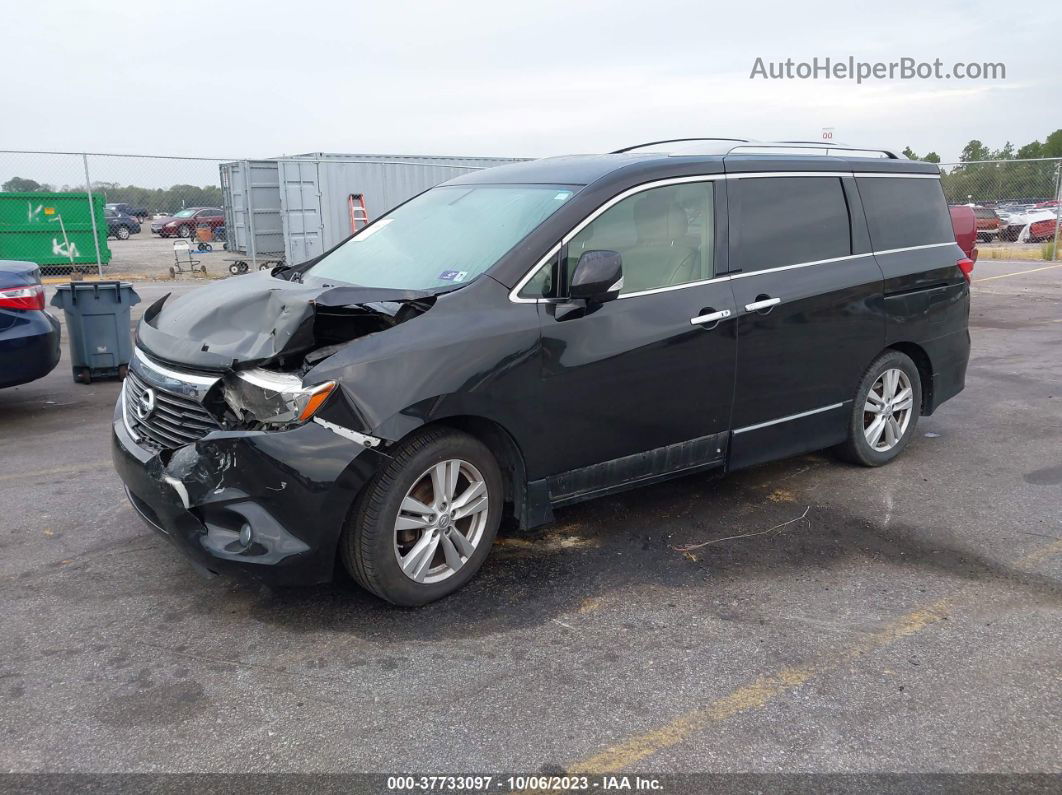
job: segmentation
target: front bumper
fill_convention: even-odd
[[[112,454],[115,467],[125,485],[132,505],[146,522],[174,543],[198,565],[214,573],[240,573],[278,585],[304,585],[330,581],[333,575],[338,538],[357,494],[385,457],[313,423],[285,432],[215,432],[192,444],[157,454],[138,445],[125,424],[119,401],[112,426]],[[249,545],[240,542],[240,529],[249,524],[254,535]]]

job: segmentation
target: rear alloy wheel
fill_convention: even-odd
[[[440,428],[420,433],[401,446],[387,466],[367,485],[341,541],[341,555],[350,574],[364,587],[387,601],[406,606],[422,605],[441,598],[459,589],[475,575],[491,549],[501,517],[503,494],[502,479],[498,465],[490,451],[477,439],[455,430]]]
[[[848,460],[866,466],[880,466],[892,460],[909,444],[920,416],[922,393],[918,369],[910,358],[901,352],[892,350],[879,357],[864,374],[852,406],[848,439],[838,450]]]
[[[116,235],[118,239],[124,240],[128,240],[130,237],[130,231],[128,227],[124,226],[119,226],[116,231]]]

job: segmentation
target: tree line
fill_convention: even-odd
[[[1058,184],[1058,161],[1036,161],[1037,158],[1062,158],[1062,128],[1047,136],[1043,142],[1036,140],[1017,148],[1008,140],[1001,149],[992,149],[977,139],[970,140],[961,151],[958,164],[941,168],[943,188],[949,203],[996,204],[1006,202],[1020,202],[1039,201],[1055,198]],[[905,147],[903,154],[912,159],[940,164],[940,156],[935,151],[919,157],[910,147]]]
[[[153,189],[108,182],[92,182],[92,190],[104,195],[106,203],[126,203],[137,209],[144,209],[150,214],[160,213],[172,214],[186,207],[222,207],[222,193],[220,187],[179,184],[166,188]],[[0,191],[13,193],[56,192],[56,186],[21,177],[13,177],[0,185]],[[64,186],[57,191],[62,192],[84,192],[84,186]]]
[[[950,203],[992,203],[1039,200],[1055,197],[1057,188],[1056,163],[1049,161],[1035,162],[1036,158],[1062,158],[1062,128],[1047,136],[1043,142],[1036,140],[1017,148],[1008,140],[1001,149],[992,149],[977,139],[970,140],[962,150],[958,164],[941,168],[944,191]],[[127,203],[150,214],[159,213],[171,214],[185,207],[208,206],[222,206],[222,193],[220,187],[179,184],[163,189],[152,189],[106,182],[93,183],[93,190],[101,192],[108,202]],[[14,177],[0,185],[2,192],[55,192],[53,186],[22,177]],[[935,152],[919,155],[908,146],[903,149],[903,154],[910,159],[940,164],[942,158]],[[61,191],[81,191],[79,186],[62,186]]]

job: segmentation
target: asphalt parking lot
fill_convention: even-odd
[[[718,479],[696,476],[558,511],[557,523],[529,536],[503,535],[479,577],[454,597],[415,611],[388,607],[348,583],[310,589],[270,590],[240,581],[200,578],[173,547],[144,526],[128,507],[109,461],[109,422],[119,383],[75,385],[65,362],[45,380],[0,392],[0,639],[0,769],[12,771],[344,771],[477,773],[509,771],[771,772],[775,771],[1062,772],[1062,266],[982,260],[975,271],[972,356],[966,391],[921,422],[915,443],[890,467],[856,469],[822,454],[802,456]],[[138,284],[144,307],[166,291],[195,284]]]

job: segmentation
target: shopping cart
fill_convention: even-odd
[[[175,278],[178,273],[189,273],[194,274],[199,273],[205,276],[207,270],[205,265],[201,265],[201,261],[194,258],[192,245],[186,240],[178,240],[173,244],[174,252],[174,265],[169,268],[170,275]]]

